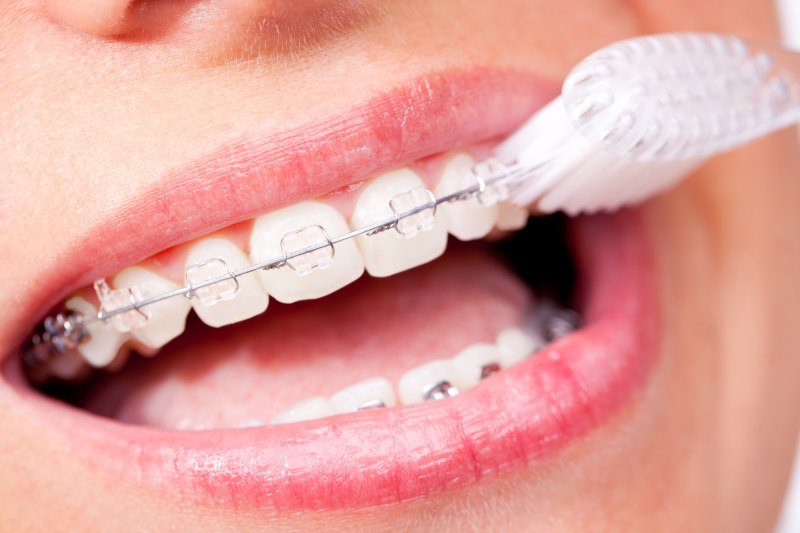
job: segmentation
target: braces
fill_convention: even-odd
[[[59,355],[73,351],[92,337],[85,326],[97,322],[109,323],[119,331],[124,333],[144,326],[149,319],[146,307],[164,300],[177,297],[198,298],[205,306],[234,298],[239,290],[239,277],[256,271],[278,269],[287,266],[302,276],[331,266],[336,244],[361,235],[372,236],[394,228],[403,238],[411,238],[422,232],[432,230],[435,224],[434,216],[438,205],[463,201],[474,198],[487,207],[508,199],[510,187],[528,177],[535,168],[514,164],[506,165],[491,157],[474,165],[470,173],[476,182],[472,186],[438,198],[428,189],[419,187],[395,196],[389,202],[393,215],[339,236],[329,237],[322,226],[311,225],[285,235],[281,241],[282,256],[261,262],[233,271],[224,260],[216,258],[187,267],[184,287],[153,296],[143,297],[136,287],[128,289],[111,289],[103,278],[95,282],[94,287],[100,302],[100,309],[95,317],[72,311],[61,312],[44,320],[39,332],[32,337],[22,359],[28,367],[34,367],[46,363]],[[446,390],[435,387],[434,395],[448,394]]]

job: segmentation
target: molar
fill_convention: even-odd
[[[198,289],[192,300],[192,307],[203,322],[214,327],[219,327],[248,319],[264,312],[268,305],[268,295],[255,276],[251,275],[239,276],[235,283],[230,280],[207,287],[208,290]],[[190,249],[186,262],[187,269],[215,259],[220,259],[233,271],[250,266],[247,257],[233,242],[222,238],[207,238],[198,242]],[[219,263],[213,263],[214,268],[212,278],[220,275],[226,265]]]
[[[364,266],[361,255],[351,238],[335,245],[335,256],[329,247],[296,258],[283,268],[257,272],[261,283],[268,293],[277,300],[285,303],[318,298],[328,295],[356,280],[363,274]],[[253,264],[283,256],[282,240],[297,237],[297,243],[285,242],[286,247],[293,246],[295,251],[324,241],[326,232],[329,239],[350,232],[344,217],[334,208],[323,203],[307,201],[297,204],[257,218],[251,234],[250,245],[250,258]]]
[[[176,337],[183,333],[187,316],[192,306],[191,302],[186,298],[174,297],[146,306],[141,310],[149,317],[145,325],[131,331],[131,336],[145,346],[149,348],[160,348]],[[126,288],[137,287],[139,292],[145,299],[178,289],[182,286],[140,267],[128,267],[117,274],[113,279],[113,283],[116,288]]]
[[[500,332],[497,337],[496,343],[500,351],[501,357],[502,368],[508,368],[522,361],[540,349],[546,344],[543,339],[534,337],[517,328],[509,328]]]
[[[324,418],[335,414],[333,409],[328,399],[324,397],[312,397],[296,404],[274,417],[271,422],[273,424],[284,424]]]
[[[86,328],[91,338],[86,342],[81,343],[78,347],[78,351],[92,367],[104,367],[110,364],[115,358],[119,350],[128,339],[128,335],[120,333],[114,328],[100,321],[86,324]],[[77,295],[65,302],[65,308],[80,313],[87,317],[96,316],[98,312],[97,308],[85,299]]]
[[[361,235],[356,238],[358,246],[362,253],[365,266],[368,272],[374,277],[386,277],[432,261],[444,253],[447,241],[447,231],[445,219],[437,212],[435,216],[435,224],[431,230],[418,232],[411,238],[406,238],[393,228],[371,236]],[[354,230],[393,216],[390,202],[395,196],[424,187],[424,183],[415,173],[408,169],[400,169],[380,176],[367,185],[359,196],[349,226]]]
[[[375,407],[392,407],[396,405],[396,400],[393,388],[389,381],[381,377],[369,379],[348,387],[333,395],[330,399],[330,403],[335,413],[340,414],[353,412],[364,409]]]
[[[450,360],[435,360],[408,371],[401,376],[398,385],[398,395],[402,404],[413,404],[448,396],[455,396],[460,392],[455,384],[457,377],[456,371]]]
[[[445,203],[439,206],[446,220],[449,233],[462,241],[474,240],[482,238],[489,234],[498,220],[499,204],[488,206],[481,203],[477,197],[475,197],[453,203]],[[437,198],[466,189],[475,185],[476,181],[472,171],[475,161],[469,156],[465,154],[457,154],[448,161],[436,191]]]
[[[499,349],[495,345],[489,344],[475,344],[465,349],[452,359],[452,365],[455,370],[455,383],[459,389],[463,392],[477,385],[480,381],[501,370],[501,361],[502,355]]]

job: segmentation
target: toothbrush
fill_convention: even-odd
[[[621,41],[593,53],[573,68],[564,82],[561,95],[538,112],[495,150],[495,157],[516,175],[510,193],[513,203],[525,207],[535,204],[541,213],[563,211],[571,215],[611,210],[649,198],[678,182],[707,159],[800,121],[800,53],[789,51],[773,43],[746,40],[738,37],[703,33],[676,33],[647,36]]]
[[[800,54],[782,49],[777,45],[712,34],[687,33],[649,36],[622,41],[599,50],[577,65],[565,80],[562,93],[495,149],[494,157],[478,163],[469,174],[471,186],[438,198],[424,186],[397,194],[389,203],[391,215],[340,235],[329,235],[324,227],[312,225],[287,233],[281,241],[282,255],[236,270],[219,258],[186,268],[185,286],[156,296],[140,294],[137,288],[113,289],[101,279],[95,283],[100,308],[95,314],[66,311],[47,318],[29,343],[24,359],[32,369],[63,353],[75,350],[90,339],[94,327],[113,327],[124,334],[145,325],[149,318],[147,308],[169,298],[199,298],[213,302],[234,297],[239,288],[238,278],[260,270],[290,268],[302,276],[331,266],[336,246],[344,240],[395,230],[399,238],[411,238],[436,226],[435,211],[440,204],[476,199],[487,206],[508,200],[524,208],[535,205],[540,212],[562,211],[573,214],[612,210],[650,197],[678,182],[705,160],[784,127],[800,122]]]

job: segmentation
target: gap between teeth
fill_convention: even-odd
[[[482,239],[494,229],[515,230],[525,226],[528,215],[526,211],[504,201],[487,206],[477,198],[441,205],[432,214],[429,209],[403,219],[396,229],[369,236],[364,235],[337,243],[332,249],[325,248],[290,259],[285,268],[265,270],[201,287],[201,282],[280,256],[287,250],[300,250],[319,242],[326,235],[334,238],[392,215],[392,209],[406,210],[427,199],[422,179],[410,169],[402,168],[377,177],[362,187],[349,221],[335,208],[320,201],[304,201],[256,218],[250,235],[248,254],[230,240],[218,237],[198,239],[190,248],[186,262],[186,286],[190,287],[191,298],[175,297],[111,317],[107,321],[85,324],[91,339],[76,348],[90,366],[100,368],[115,364],[131,349],[153,353],[184,332],[187,315],[192,308],[202,321],[215,328],[249,319],[265,311],[271,298],[286,303],[323,297],[355,281],[366,271],[377,277],[389,276],[432,261],[445,251],[448,233],[462,240]],[[98,298],[106,312],[180,288],[182,284],[140,266],[131,266],[113,276],[110,286],[103,281],[96,285]],[[458,153],[449,158],[434,190],[438,198],[475,184],[470,174],[476,163],[469,155]],[[90,317],[98,315],[98,309],[87,298],[76,296],[64,303],[67,309]],[[80,373],[80,365],[65,363],[59,355],[51,373],[62,378]]]

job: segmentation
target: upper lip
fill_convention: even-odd
[[[10,338],[9,347],[21,344],[39,319],[72,291],[178,243],[299,200],[320,195],[361,180],[377,172],[449,149],[509,133],[556,93],[556,83],[526,72],[475,69],[435,73],[403,82],[393,90],[358,104],[343,114],[287,131],[253,131],[241,133],[236,141],[224,145],[208,155],[164,175],[152,189],[99,218],[102,222],[61,252],[58,268],[46,271],[15,314],[1,338]]]

